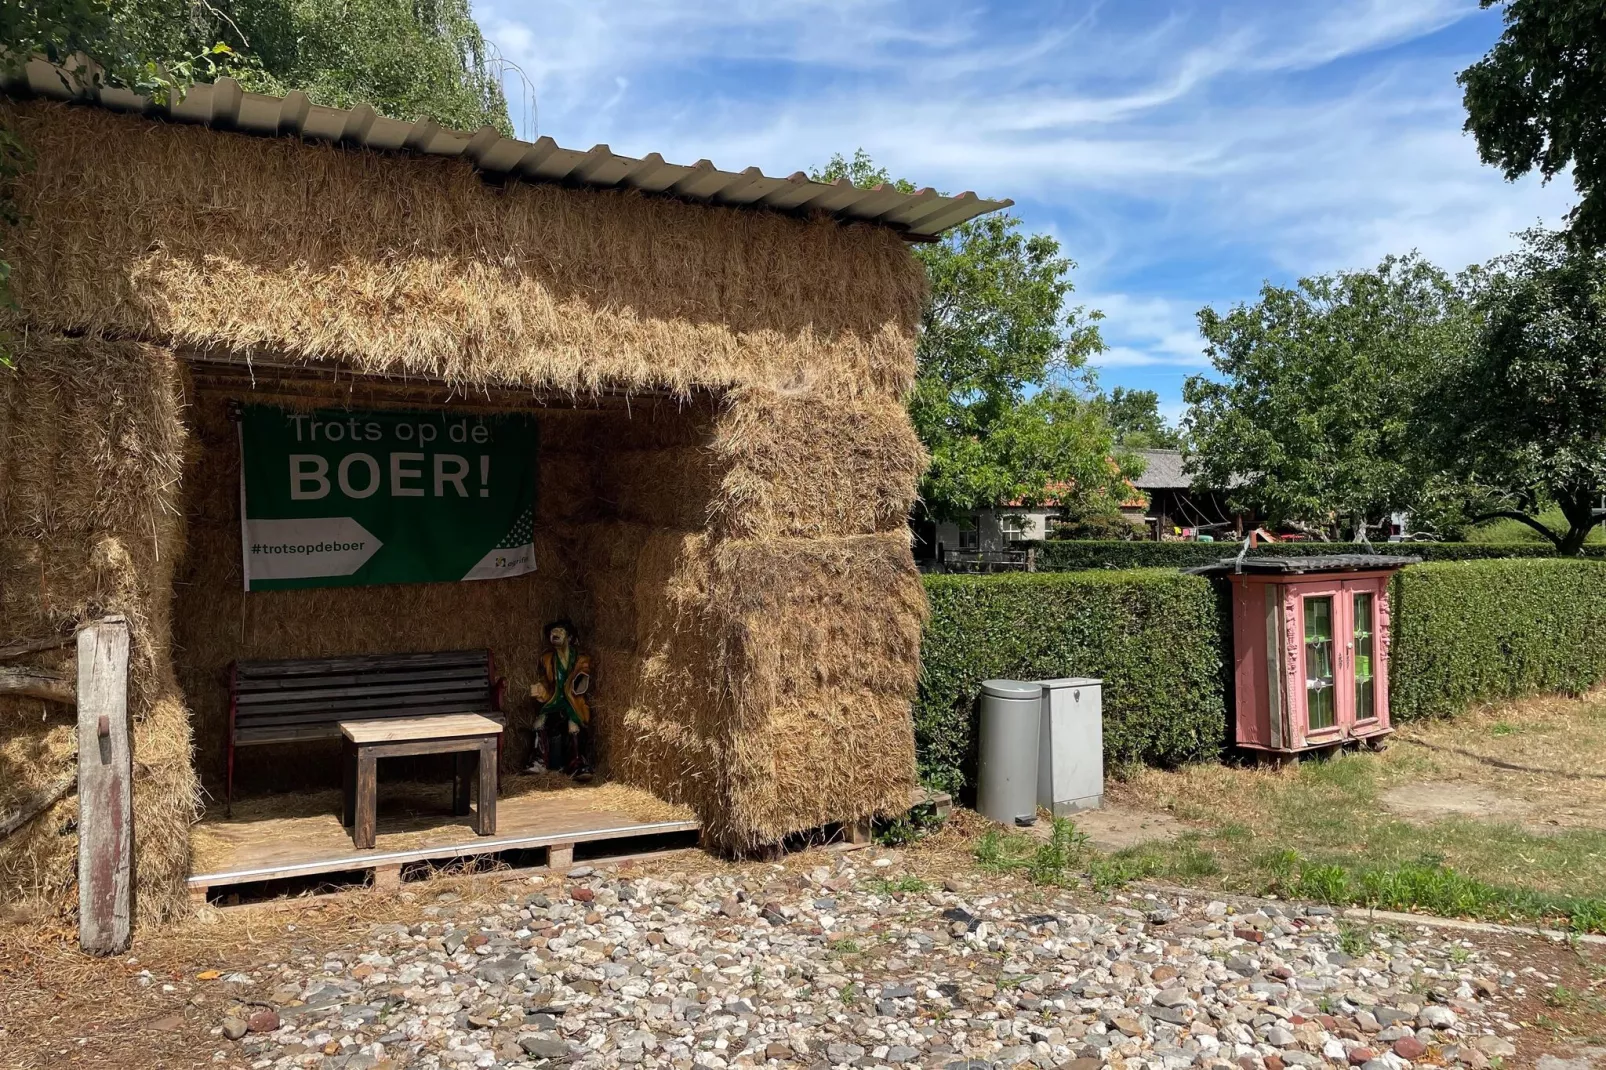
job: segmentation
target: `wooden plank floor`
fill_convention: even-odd
[[[197,850],[197,872],[187,880],[192,895],[201,896],[209,888],[269,880],[369,869],[389,872],[406,863],[523,849],[548,848],[555,865],[572,854],[573,844],[697,831],[699,823],[691,819],[646,820],[587,801],[584,788],[571,791],[538,791],[499,797],[497,804],[497,833],[484,838],[474,833],[472,815],[452,816],[447,788],[421,798],[417,792],[387,799],[386,786],[381,785],[376,843],[372,850],[358,850],[340,820],[338,793],[319,792],[303,807],[277,802],[272,816],[253,815],[250,800],[236,806],[235,819],[208,816],[197,829],[195,841],[204,840],[204,850]]]

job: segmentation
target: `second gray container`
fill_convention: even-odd
[[[1043,694],[1036,803],[1057,817],[1102,806],[1103,789],[1102,680],[1090,678],[1063,678],[1042,682]]]
[[[987,818],[1003,824],[1028,824],[1035,820],[1039,771],[1039,745],[1043,705],[1043,687],[1040,683],[1009,680],[989,680],[982,683],[979,739],[978,810]]]

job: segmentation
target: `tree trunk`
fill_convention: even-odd
[[[1528,514],[1515,510],[1501,510],[1475,516],[1468,520],[1468,524],[1476,524],[1487,520],[1500,518],[1516,520],[1530,527],[1546,539],[1561,554],[1568,553],[1563,548],[1566,537],[1558,535],[1538,520]]]
[[[1558,552],[1563,555],[1575,556],[1580,554],[1592,529],[1599,521],[1594,515],[1593,506],[1599,492],[1581,491],[1561,503],[1561,509],[1569,524],[1569,530],[1558,544]]]

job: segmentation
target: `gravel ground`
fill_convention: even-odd
[[[1272,1070],[1328,1064],[1394,1070],[1423,1064],[1510,1067],[1519,1030],[1507,1003],[1540,980],[1512,951],[1486,950],[1443,930],[1354,928],[1326,908],[1123,894],[1104,901],[970,875],[935,886],[904,876],[899,856],[862,853],[820,856],[814,867],[633,876],[579,866],[565,876],[504,885],[502,899],[469,901],[421,887],[416,923],[377,925],[359,947],[222,974],[213,982],[240,993],[210,1030],[214,1064],[266,1068],[658,1066],[683,1070],[745,1066],[987,1068],[1170,1070],[1192,1066]]]

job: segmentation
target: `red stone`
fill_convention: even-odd
[[[280,1016],[274,1009],[264,1008],[252,1012],[247,1019],[247,1029],[253,1033],[264,1033],[276,1031],[281,1025]]]
[[[1427,1046],[1421,1041],[1415,1037],[1404,1037],[1394,1042],[1393,1049],[1394,1053],[1401,1058],[1413,1062],[1423,1057],[1427,1051]]]
[[[464,943],[471,948],[477,948],[485,945],[490,942],[489,937],[482,933],[474,933],[466,937]]]
[[[1370,1048],[1363,1046],[1358,1046],[1348,1049],[1347,1056],[1348,1062],[1352,1065],[1361,1065],[1376,1057],[1376,1053]]]
[[[590,902],[594,900],[595,896],[594,890],[586,887],[579,887],[571,890],[571,895],[573,899],[583,902]]]
[[[1247,928],[1238,928],[1234,930],[1234,934],[1237,938],[1258,944],[1263,942],[1265,938],[1265,934],[1261,931]]]
[[[1285,1070],[1285,1065],[1283,1061],[1279,1056],[1273,1055],[1269,1055],[1264,1058],[1264,1065],[1267,1070]]]
[[[1327,1031],[1332,1031],[1338,1028],[1337,1022],[1331,1014],[1321,1013],[1315,1016],[1316,1021],[1320,1023]]]

